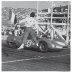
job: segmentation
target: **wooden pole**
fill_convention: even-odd
[[[51,8],[51,24],[49,25],[52,25],[52,19],[53,13],[52,15],[53,10],[53,6]],[[51,40],[53,40],[54,35],[53,30],[52,28],[51,33]],[[53,5],[53,1],[52,4]]]
[[[38,23],[38,9],[39,1],[37,1],[37,25]],[[38,28],[37,30],[37,36],[39,33]]]
[[[68,45],[69,41],[69,3],[68,6],[68,15],[67,22],[67,26],[66,37],[66,42]]]

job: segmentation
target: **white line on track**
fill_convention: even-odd
[[[67,56],[71,54],[66,54],[64,55],[60,55],[47,57],[43,57],[35,58],[23,59],[10,61],[1,62],[4,63],[10,63],[23,61],[32,60],[41,59],[48,58],[46,59],[53,58],[65,56]]]

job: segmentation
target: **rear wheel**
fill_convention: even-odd
[[[48,46],[46,42],[44,41],[40,41],[39,44],[39,50],[42,52],[47,52],[48,50]]]

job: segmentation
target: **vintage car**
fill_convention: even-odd
[[[66,46],[66,42],[60,38],[55,39],[51,40],[45,37],[40,37],[42,38],[37,37],[38,42],[39,40],[39,45],[37,47],[36,44],[32,39],[31,36],[29,36],[25,45],[25,48],[36,48],[40,50],[42,52],[46,52],[50,50],[51,49],[57,49],[62,50],[64,46],[65,47]],[[17,48],[21,45],[23,40],[23,36],[17,36],[11,35],[7,37],[7,43],[10,48]]]

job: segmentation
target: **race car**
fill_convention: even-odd
[[[57,38],[53,39],[52,40],[46,37],[47,36],[43,37],[44,36],[40,37],[37,37],[37,39],[39,42],[38,46],[36,46],[36,44],[32,38],[31,37],[30,35],[26,42],[25,45],[25,47],[32,48],[37,48],[42,52],[46,52],[50,50],[51,49],[64,49],[62,48],[68,45],[66,43],[64,39],[63,41],[63,38],[59,31],[56,29],[55,29],[53,25],[49,25],[51,26],[47,25],[50,26],[48,27],[54,30],[61,38]],[[17,34],[17,29],[16,31],[16,35],[9,35],[7,38],[7,42],[8,46],[10,46],[12,48],[17,48],[21,45],[23,40],[23,36],[22,35],[18,36],[16,36]],[[13,25],[14,23],[16,27],[16,24],[18,24],[17,22],[17,18],[14,16],[16,16],[13,12],[13,10],[10,10],[9,14],[10,16],[10,21]],[[42,28],[39,27],[37,28],[40,28],[39,31],[45,34],[45,33],[47,30],[44,32]],[[23,20],[19,22],[19,24],[20,26],[22,21],[23,23],[24,18]],[[12,14],[12,15],[11,16],[11,14]],[[23,24],[24,26],[24,23]],[[11,33],[10,32],[10,34],[11,34]]]
[[[42,52],[46,52],[52,49],[59,49],[59,50],[63,49],[63,47],[67,46],[65,41],[61,39],[60,38],[51,40],[45,37],[38,38],[37,36],[37,41],[38,39],[39,43],[37,47],[36,44],[33,39],[29,36],[25,44],[25,48],[36,48],[40,50]],[[23,38],[22,36],[17,36],[11,35],[7,37],[7,43],[10,48],[17,48],[22,44]]]

